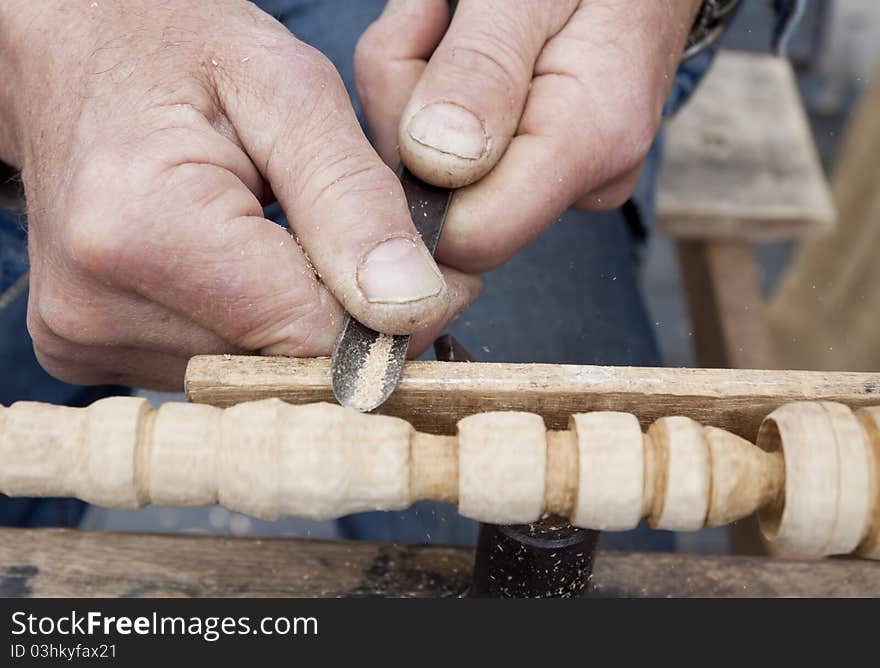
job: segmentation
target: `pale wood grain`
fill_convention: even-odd
[[[81,409],[22,401],[0,409],[0,492],[10,496],[75,496],[101,506],[131,508],[147,505],[216,505],[268,520],[289,516],[331,520],[354,512],[404,509],[419,500],[458,503],[462,516],[497,524],[526,524],[555,513],[586,529],[632,529],[644,515],[656,529],[695,530],[721,521],[732,522],[759,510],[767,517],[768,534],[783,537],[789,548],[808,555],[845,553],[878,541],[871,511],[880,504],[875,491],[880,470],[866,450],[877,446],[874,425],[859,421],[845,405],[818,402],[787,404],[766,419],[757,444],[684,417],[660,417],[643,436],[635,415],[607,411],[572,415],[569,431],[547,431],[541,416],[522,412],[487,412],[461,419],[456,437],[418,433],[403,419],[362,413],[327,403],[296,406],[275,398],[238,404],[224,410],[202,404],[167,403],[154,412],[143,398],[113,396]],[[810,423],[810,428],[781,433],[765,429],[783,414]]]
[[[407,362],[400,385],[379,411],[409,420],[418,431],[454,435],[457,420],[478,412],[505,410],[534,412],[542,416],[548,429],[566,429],[572,413],[609,410],[635,413],[644,429],[660,417],[675,415],[690,417],[702,423],[725,429],[753,441],[763,418],[779,406],[792,401],[811,400],[837,401],[853,408],[876,404],[880,395],[880,374],[754,370],[684,369],[532,364]],[[241,356],[198,356],[191,359],[186,373],[186,390],[189,401],[225,407],[245,401],[274,397],[296,404],[332,400],[329,359]]]
[[[830,232],[835,221],[834,209],[789,61],[768,55],[722,51],[692,100],[668,125],[663,166],[660,173],[657,205],[660,232],[673,237],[783,240]]]

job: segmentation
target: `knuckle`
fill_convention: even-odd
[[[55,356],[49,352],[35,340],[34,343],[34,354],[41,367],[51,376],[63,382],[75,384],[87,384],[72,369],[68,362],[63,359]]]
[[[627,114],[616,115],[607,113],[579,124],[570,125],[567,131],[559,133],[555,138],[555,145],[559,155],[569,156],[574,172],[585,175],[582,187],[588,191],[611,181],[639,167],[644,161],[653,146],[657,126],[642,118],[635,118]]]
[[[97,385],[102,384],[131,385],[122,374],[102,368],[95,364],[90,364],[86,366],[76,362],[72,354],[59,357],[34,345],[34,351],[35,357],[42,368],[51,376],[65,383],[80,385]]]
[[[660,116],[645,111],[644,105],[631,101],[627,102],[622,100],[621,104],[613,105],[613,109],[608,109],[599,117],[598,129],[605,138],[605,145],[611,159],[610,164],[616,166],[620,172],[627,171],[634,168],[644,160],[651,148],[660,123]]]
[[[283,97],[291,113],[301,117],[303,110],[314,106],[318,102],[314,92],[321,89],[321,96],[338,93],[340,87],[344,90],[344,86],[332,61],[317,49],[297,39],[285,30],[282,34],[261,34],[243,42],[242,52],[248,54],[246,76],[237,69],[230,73],[220,72],[215,74],[224,76],[220,81],[223,94],[250,103],[254,102],[271,108],[278,105],[280,91],[284,91]]]
[[[300,290],[291,301],[291,291],[286,292],[264,302],[260,313],[235,331],[231,332],[231,343],[247,350],[257,350],[282,345],[293,354],[327,354],[328,351],[316,346],[315,339],[333,329],[333,314],[317,288]]]
[[[598,193],[588,197],[585,208],[590,211],[603,212],[612,211],[622,206],[631,196],[635,188],[635,182],[606,191],[602,191]]]
[[[118,273],[120,266],[120,256],[126,245],[118,227],[100,216],[90,212],[78,212],[68,218],[68,227],[64,243],[67,254],[72,261],[73,265],[85,273],[104,279],[110,279]]]
[[[452,68],[452,75],[471,80],[476,76],[486,85],[506,95],[511,95],[516,92],[520,81],[524,80],[524,73],[531,71],[531,63],[526,63],[522,53],[513,44],[491,31],[473,31],[458,37],[450,46],[446,64]]]
[[[125,227],[117,222],[126,217],[126,212],[139,189],[136,177],[137,170],[129,170],[116,155],[109,156],[97,155],[85,161],[71,184],[70,197],[60,214],[59,227],[61,247],[71,264],[84,272],[102,277],[112,276],[118,269],[121,252],[127,247],[128,242]],[[113,211],[101,204],[110,201],[125,202],[118,210]],[[127,193],[126,197],[116,197],[117,193]]]
[[[101,278],[112,278],[120,269],[120,254],[124,251],[125,245],[116,226],[98,216],[85,213],[70,215],[68,229],[64,241],[66,252],[74,265],[85,273]]]
[[[26,324],[28,332],[32,340],[35,349],[46,350],[54,343],[56,338],[40,314],[38,309],[31,297],[26,317]]]
[[[279,121],[275,126],[271,146],[266,146],[267,158],[263,169],[271,181],[278,161],[289,161],[291,155],[296,154],[300,165],[305,166],[334,149],[343,151],[355,148],[350,133],[356,122],[345,85],[331,61],[312,47],[302,46],[291,47],[293,53],[286,62],[282,62],[276,77],[264,83],[267,88],[265,99],[268,105],[278,105],[278,86],[288,89],[293,97],[286,103],[287,109],[280,112]],[[291,164],[281,166],[286,176]],[[364,138],[363,144],[368,145]]]
[[[223,167],[198,163],[183,163],[175,166],[164,174],[163,192],[167,196],[173,197],[182,209],[191,212],[191,217],[208,220],[224,220],[234,216],[262,216],[262,208],[259,201],[251,191],[244,187],[238,177]]]
[[[27,319],[28,329],[34,342],[39,344],[44,351],[56,357],[64,357],[71,345],[90,345],[96,342],[89,332],[88,317],[68,299],[59,294],[54,294],[52,288],[44,288],[32,295],[28,310]]]
[[[341,84],[341,79],[335,66],[329,58],[317,49],[302,43],[296,43],[288,47],[293,51],[288,56],[297,63],[296,74],[299,79],[305,82],[307,90],[314,90],[314,87],[329,84]],[[286,68],[291,67],[288,61]]]
[[[371,192],[381,193],[386,199],[390,184],[393,189],[397,184],[389,180],[392,175],[384,164],[374,159],[364,160],[362,155],[354,154],[346,154],[325,161],[319,160],[313,162],[314,166],[303,181],[305,190],[303,200],[314,211],[326,201],[341,202],[353,196],[359,198],[363,205],[367,203]]]
[[[368,107],[389,89],[388,70],[389,60],[387,56],[386,40],[379,39],[377,31],[370,28],[359,40],[355,50],[353,63],[354,67],[355,83],[358,97],[364,106]]]
[[[622,162],[620,171],[630,171],[642,163],[652,148],[657,130],[655,125],[643,121],[632,126],[618,142],[623,149],[621,158]]]
[[[36,357],[42,368],[52,376],[65,382],[78,383],[81,379],[71,372],[76,355],[77,346],[63,339],[53,332],[50,324],[45,321],[38,311],[29,308],[27,316],[27,328],[32,340],[33,349]]]
[[[71,200],[73,205],[81,203],[90,203],[97,189],[114,189],[126,183],[137,170],[130,170],[131,162],[130,157],[126,157],[118,147],[100,145],[92,148],[78,161],[70,184]]]
[[[450,263],[448,258],[443,258],[457,270],[469,273],[483,273],[497,268],[502,265],[515,254],[515,250],[510,249],[507,241],[498,239],[496,235],[489,233],[482,229],[473,228],[459,229],[454,242],[454,257]]]
[[[388,44],[380,36],[378,32],[371,27],[360,38],[356,46],[354,54],[354,67],[356,75],[359,77],[363,74],[369,74],[382,66],[386,59],[387,50],[385,45]]]
[[[501,266],[516,253],[507,249],[506,245],[494,244],[485,243],[485,242],[470,249],[471,259],[470,263],[465,267],[470,271],[475,271],[482,273],[493,270]]]

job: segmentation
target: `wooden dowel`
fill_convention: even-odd
[[[758,510],[765,534],[790,551],[813,555],[851,553],[880,559],[880,469],[880,408],[864,408],[854,413],[841,403],[800,402],[783,405],[763,421],[756,445],[729,432],[679,416],[660,417],[644,434],[634,414],[601,412],[572,415],[567,430],[548,431],[539,415],[521,412],[478,413],[459,421],[457,436],[422,434],[400,418],[365,414],[326,403],[296,406],[273,398],[221,409],[199,404],[167,403],[154,412],[144,398],[113,397],[81,409],[26,402],[0,408],[0,491],[11,496],[75,496],[100,506],[135,508],[151,503],[163,505],[220,505],[268,520],[290,515],[323,520],[365,510],[399,510],[421,499],[457,503],[462,515],[491,523],[529,523],[547,514],[564,515],[579,527],[606,530],[632,529],[643,516],[657,529],[692,530],[734,521]]]
[[[413,431],[411,451],[410,493],[415,500],[432,500],[449,503],[456,503],[458,499],[458,440],[452,436],[436,436]]]
[[[637,414],[643,430],[656,420],[667,415],[681,415],[753,440],[764,417],[783,404],[796,401],[834,401],[855,408],[880,402],[880,374],[789,371],[644,368],[534,364],[407,362],[400,385],[379,412],[408,420],[418,431],[454,435],[458,421],[471,414],[490,411],[521,411],[541,414],[548,429],[565,430],[572,414],[595,411],[617,411]],[[329,358],[299,359],[294,358],[220,355],[192,357],[186,373],[186,391],[189,401],[222,407],[275,396],[295,405],[334,400],[331,389]]]

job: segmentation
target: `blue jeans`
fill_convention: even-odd
[[[486,361],[593,363],[617,365],[659,365],[660,358],[637,283],[638,252],[653,215],[654,180],[659,155],[656,149],[651,152],[636,197],[644,223],[619,211],[597,214],[569,211],[543,237],[503,267],[485,275],[485,293],[452,328],[452,333],[479,359]],[[260,0],[257,4],[284,22],[301,39],[319,48],[335,63],[349,91],[353,91],[353,51],[360,33],[379,15],[385,0]],[[26,290],[0,310],[0,402],[7,404],[23,398],[79,406],[122,388],[81,388],[61,383],[47,376],[35,361],[25,324]],[[451,507],[435,504],[419,504],[402,513],[362,513],[339,521],[346,537],[456,544],[473,543],[476,524],[458,516]],[[81,504],[75,501],[15,500],[0,498],[0,524],[75,523]],[[0,211],[0,295],[26,270],[25,238],[19,220]],[[624,548],[673,549],[672,536],[660,532],[607,535],[609,546]],[[681,73],[669,107],[679,105],[706,67],[708,58]],[[267,213],[283,223],[283,214],[276,205]]]

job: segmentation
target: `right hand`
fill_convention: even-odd
[[[438,270],[414,228],[400,183],[369,145],[359,127],[340,77],[326,58],[291,35],[283,26],[245,0],[128,0],[117,2],[82,0],[4,0],[0,12],[0,67],[13,74],[0,87],[0,158],[21,168],[28,200],[31,283],[28,324],[40,364],[59,379],[82,384],[117,383],[167,389],[180,388],[187,359],[194,354],[249,351],[302,356],[328,355],[342,322],[343,307],[370,327],[393,333],[417,333],[412,350],[417,351],[478,296],[480,279],[446,268]],[[263,216],[262,205],[278,198],[297,238]]]

